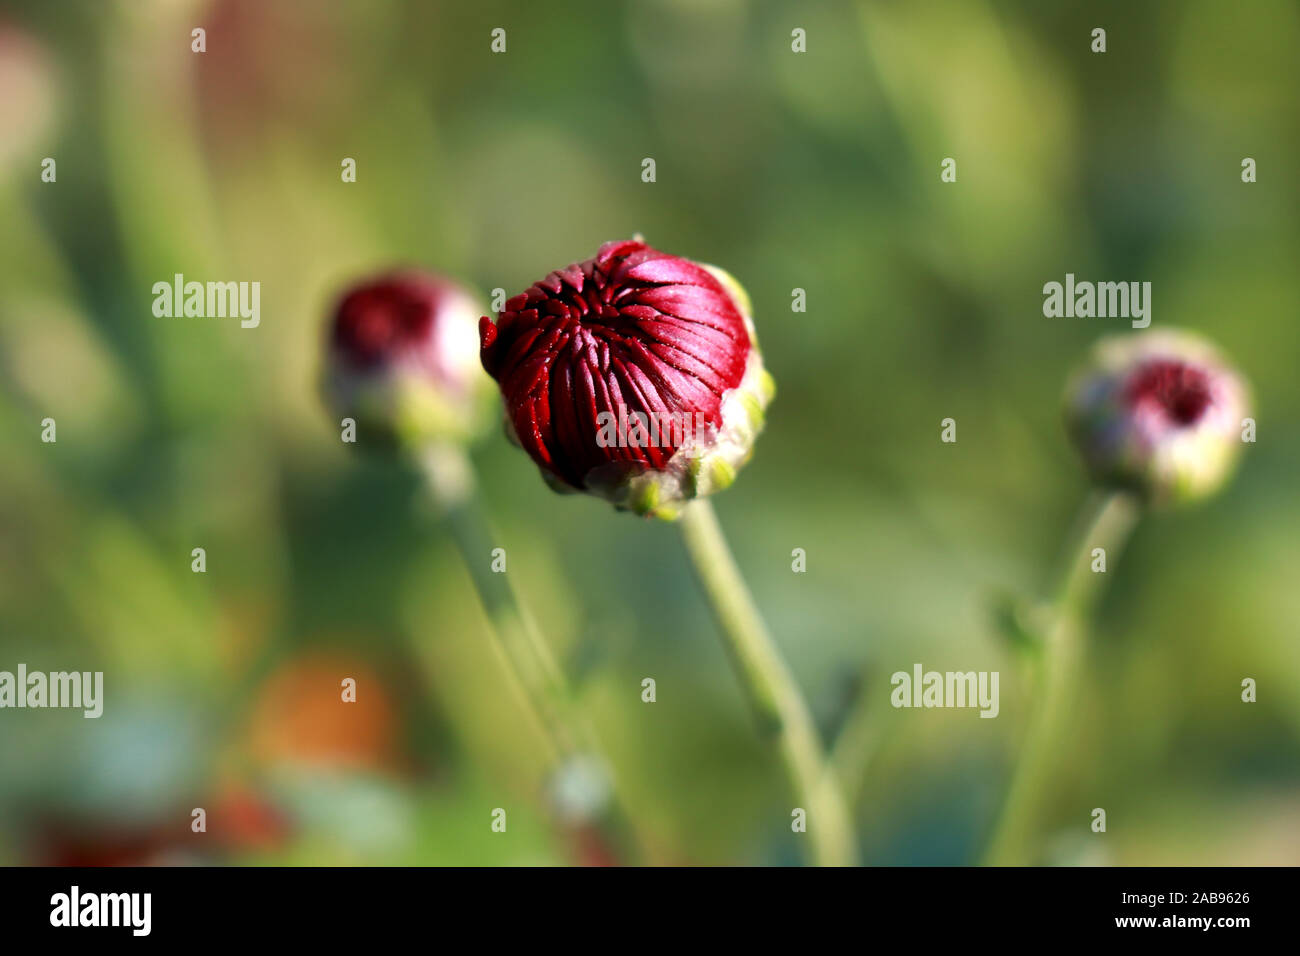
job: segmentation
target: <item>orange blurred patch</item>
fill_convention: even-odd
[[[267,764],[287,763],[335,768],[374,770],[393,770],[397,764],[397,719],[388,693],[377,674],[360,659],[341,653],[316,652],[295,658],[275,671],[263,684],[252,707],[249,728],[249,751],[254,760]],[[355,702],[344,701],[344,680],[355,680]]]

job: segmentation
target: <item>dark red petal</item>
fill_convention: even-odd
[[[510,300],[495,326],[486,318],[480,321],[482,365],[497,380],[520,442],[538,464],[578,489],[593,469],[616,462],[630,468],[662,468],[678,448],[668,444],[652,447],[601,447],[597,440],[601,412],[619,415],[670,413],[701,417],[706,424],[720,428],[722,396],[741,383],[750,349],[748,333],[736,302],[710,271],[691,261],[664,254],[635,239],[605,243],[593,259],[558,270]]]
[[[1185,426],[1195,424],[1209,405],[1212,398],[1209,374],[1204,369],[1175,360],[1157,359],[1146,362],[1136,370],[1130,379],[1126,391],[1126,396],[1131,405],[1150,403],[1160,408],[1176,425]]]
[[[341,299],[334,311],[329,336],[335,359],[353,369],[369,370],[409,359],[433,368],[438,362],[433,352],[435,324],[455,290],[448,282],[424,273],[404,272],[388,274],[353,287]]]

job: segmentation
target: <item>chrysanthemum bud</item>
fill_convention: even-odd
[[[1244,417],[1249,416],[1250,398],[1247,385],[1204,338],[1184,331],[1165,330],[1104,338],[1066,390],[1066,424],[1095,482],[1136,492],[1157,505],[1195,500],[1215,492],[1231,471],[1241,450]]]
[[[57,86],[47,51],[30,35],[7,21],[0,21],[0,174],[7,173],[12,164],[23,162],[38,143],[45,141],[48,128],[55,117],[57,101]],[[32,175],[40,175],[43,182],[55,182],[57,167],[53,165],[53,157],[43,156]]]
[[[475,321],[482,310],[472,293],[447,280],[418,271],[387,274],[352,287],[340,300],[330,324],[323,386],[327,400],[338,415],[355,417],[360,434],[385,444],[405,447],[428,442],[469,440],[484,424],[483,398],[491,385],[478,366]]]
[[[685,501],[727,487],[749,457],[774,389],[757,347],[747,296],[735,280],[720,270],[659,252],[637,239],[605,243],[594,258],[555,272],[507,302],[495,326],[486,316],[479,323],[483,366],[501,386],[509,435],[528,452],[555,490],[591,492],[638,514],[673,518]]]

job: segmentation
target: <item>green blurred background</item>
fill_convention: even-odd
[[[1299,10],[1290,0],[1078,3],[679,0],[422,3],[140,0],[0,4],[0,670],[104,670],[106,713],[97,722],[70,711],[0,711],[0,862],[582,863],[609,859],[609,847],[550,819],[539,736],[508,692],[465,570],[410,471],[347,451],[316,395],[322,322],[340,288],[376,269],[414,263],[510,293],[635,231],[662,250],[723,265],[747,286],[778,394],[752,463],[716,503],[743,568],[828,737],[864,694],[870,722],[841,755],[861,770],[854,798],[863,858],[872,864],[967,863],[979,857],[1028,705],[1023,662],[993,623],[998,594],[1037,595],[1087,488],[1058,424],[1061,383],[1092,341],[1124,320],[1043,318],[1041,285],[1064,276],[1153,282],[1153,326],[1193,327],[1216,339],[1255,384],[1259,434],[1233,484],[1202,508],[1147,519],[1111,575],[1091,641],[1079,723],[1047,801],[1042,860],[1135,864],[1293,863],[1300,859],[1299,429]],[[637,521],[594,500],[550,494],[529,461],[496,431],[473,452],[513,580],[557,646],[606,747],[652,863],[794,863],[801,858],[780,766],[757,735],[672,526]],[[889,674],[918,662],[936,670],[1000,670],[1002,714],[888,708]],[[261,281],[261,324],[153,317],[151,285],[178,272],[197,280]],[[339,704],[339,673],[358,678],[359,703]],[[208,833],[190,834],[190,808],[208,810]],[[958,420],[958,444],[939,443],[940,420]],[[1240,703],[1241,678],[1258,680],[1259,703]],[[1089,52],[1094,26],[1108,29],[1108,53]],[[1096,806],[1110,815],[1104,837],[1087,830]],[[494,807],[508,809],[508,834],[489,831]],[[1244,156],[1258,161],[1258,184],[1240,182]],[[340,182],[341,158],[357,159],[357,183]],[[940,183],[942,158],[957,159],[958,182]],[[57,419],[57,444],[39,441],[44,417]],[[193,27],[207,29],[207,53],[190,52]],[[807,574],[790,573],[794,547],[807,550]],[[507,53],[489,52],[494,27],[507,30]],[[45,156],[57,159],[57,183],[39,180]],[[208,572],[192,574],[190,549],[202,546]],[[657,160],[657,183],[641,182],[642,158]],[[645,676],[658,681],[657,703],[640,701]],[[807,30],[807,53],[791,53],[793,28]],[[807,313],[790,311],[793,288],[807,290]]]

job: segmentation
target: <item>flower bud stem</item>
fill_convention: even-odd
[[[1141,513],[1138,503],[1128,494],[1095,492],[1090,498],[1060,576],[1039,656],[1035,663],[1035,688],[1025,739],[983,862],[989,865],[1027,865],[1038,861],[1033,842],[1039,820],[1044,789],[1050,782],[1054,755],[1069,747],[1061,739],[1068,733],[1071,719],[1076,719],[1077,683],[1083,667],[1083,641],[1088,615],[1099,593],[1103,575],[1092,571],[1093,548],[1105,548],[1108,572],[1114,565]]]
[[[686,548],[724,638],[724,644],[762,728],[775,737],[796,797],[807,811],[807,825],[812,844],[811,859],[818,865],[854,865],[856,861],[856,838],[837,778],[829,765],[805,700],[768,632],[730,552],[710,502],[698,498],[684,508],[680,522]]]
[[[443,512],[447,525],[489,618],[493,649],[518,699],[542,732],[548,764],[555,773],[573,758],[584,756],[596,758],[613,778],[591,726],[572,711],[570,690],[534,619],[519,600],[505,573],[491,571],[490,560],[496,540],[478,503],[472,468],[463,451],[454,446],[431,446],[418,457],[430,493]],[[631,852],[641,840],[629,817],[611,801],[602,818],[605,833],[621,851]]]

